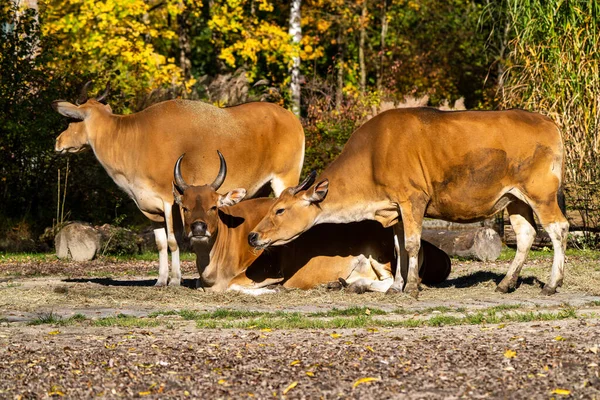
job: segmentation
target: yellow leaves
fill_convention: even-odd
[[[225,379],[221,379],[216,382],[220,385],[222,385],[226,383],[226,380]]]
[[[509,349],[505,351],[504,356],[506,358],[511,359],[516,357],[517,353],[514,351],[510,349]]]
[[[311,371],[306,371],[306,373],[305,374],[310,377],[315,377],[315,374]]]
[[[295,360],[291,362],[290,365],[290,366],[294,366],[299,364],[302,362],[299,360]]]
[[[52,397],[55,396],[64,397],[65,395],[65,394],[59,386],[55,385],[53,385],[48,392],[48,396]]]
[[[557,336],[553,339],[556,341],[564,341],[565,339],[565,338],[561,336]]]
[[[555,389],[551,391],[552,394],[556,394],[566,396],[570,395],[570,390],[558,388]]]
[[[380,378],[370,377],[365,377],[357,380],[353,383],[353,388],[355,388],[360,385],[362,384],[381,380]]]
[[[298,382],[296,381],[294,381],[283,390],[282,394],[285,395],[291,390],[295,388],[298,384]]]
[[[145,396],[151,395],[153,393],[150,391],[142,391],[137,394],[142,397]]]
[[[331,333],[330,336],[335,339],[342,337],[342,334],[337,333],[333,332],[335,333]]]
[[[48,332],[48,335],[57,335],[61,333],[60,330],[54,330],[56,331],[52,331]]]

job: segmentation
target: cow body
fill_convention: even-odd
[[[264,253],[251,247],[247,240],[248,234],[274,203],[275,199],[251,199],[232,206],[221,207],[218,212],[219,216],[216,231],[216,238],[210,254],[210,262],[200,277],[201,286],[207,290],[216,291],[234,290],[255,294],[264,293],[264,286],[279,282],[286,288],[310,289],[318,285],[343,279],[356,291],[386,291],[393,282],[392,268],[394,264],[393,231],[373,221],[345,224],[325,224],[317,226],[303,234],[288,246],[280,247]],[[424,283],[438,283],[446,279],[450,271],[450,261],[447,254],[424,241],[423,253],[419,259],[424,266],[420,269]],[[404,251],[404,259],[408,257]],[[406,268],[402,273],[406,276]]]
[[[553,293],[562,282],[568,224],[558,204],[562,185],[564,150],[561,136],[556,126],[545,116],[520,110],[496,111],[467,111],[449,112],[426,108],[389,110],[373,118],[354,132],[338,158],[323,171],[316,184],[304,191],[286,190],[251,235],[250,239],[257,248],[286,243],[315,224],[330,222],[348,222],[369,219],[378,221],[384,226],[394,226],[397,238],[403,235],[409,258],[408,282],[404,290],[416,296],[418,291],[417,262],[423,218],[427,216],[457,222],[471,222],[485,219],[506,208],[517,235],[518,251],[506,277],[497,288],[503,292],[515,287],[518,275],[535,235],[534,211],[553,240],[555,255],[551,278],[543,291]],[[396,280],[390,291],[402,291],[404,284],[401,275],[396,275]]]
[[[83,121],[70,124],[68,129],[57,138],[55,150],[60,153],[77,152],[90,147],[99,161],[117,185],[131,197],[145,216],[157,223],[164,223],[166,227],[155,230],[156,240],[160,255],[158,286],[166,285],[168,278],[168,246],[172,255],[172,270],[169,284],[178,285],[181,279],[179,255],[173,223],[172,167],[182,152],[187,154],[181,166],[191,184],[203,184],[211,181],[220,169],[216,153],[220,149],[234,167],[223,187],[225,190],[241,186],[247,188],[250,197],[269,181],[276,195],[288,185],[297,183],[303,161],[304,135],[301,124],[292,113],[276,105],[267,103],[251,103],[223,109],[196,101],[172,100],[159,103],[133,115],[114,115],[108,106],[91,99],[78,106],[62,101],[53,102],[54,108],[62,114]],[[197,243],[198,253],[204,253],[199,262],[206,262],[209,243]]]

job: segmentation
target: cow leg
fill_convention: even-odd
[[[417,299],[419,288],[419,262],[422,225],[425,209],[427,203],[423,201],[416,204],[408,202],[401,204],[400,208],[402,219],[402,223],[397,223],[394,227],[394,233],[397,238],[401,231],[399,227],[402,224],[404,228],[404,246],[408,255],[408,263],[407,282],[404,291]],[[398,293],[403,291],[402,285],[403,283],[401,264],[401,253],[397,251],[397,269],[394,283],[386,293]]]
[[[165,202],[164,205],[164,211],[167,234],[167,241],[168,247],[171,252],[171,271],[169,283],[169,286],[180,286],[181,282],[181,278],[180,261],[179,250],[173,226],[173,215],[172,211],[173,205]]]
[[[496,291],[506,293],[516,287],[518,277],[526,259],[527,255],[536,236],[536,225],[531,207],[522,201],[516,201],[508,205],[507,210],[509,214],[510,222],[516,235],[517,247],[517,251],[514,259],[509,268],[505,277],[496,288]]]
[[[557,202],[550,205],[543,205],[535,210],[542,225],[549,235],[553,244],[554,256],[551,274],[549,282],[543,287],[542,294],[550,295],[555,293],[558,286],[562,286],[564,275],[564,266],[567,238],[569,227],[569,223],[562,213]]]
[[[362,293],[369,291],[380,292],[386,292],[393,283],[393,278],[390,269],[374,260],[371,256],[367,259],[364,255],[359,255],[352,260],[352,268],[348,276],[343,278],[349,285],[347,289],[349,292]]]
[[[155,285],[156,286],[166,286],[168,279],[168,251],[167,236],[165,228],[159,228],[154,230],[155,242],[159,252],[159,277]]]

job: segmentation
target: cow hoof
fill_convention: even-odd
[[[386,291],[386,295],[395,295],[400,294],[402,293],[402,289],[394,286],[392,286]]]
[[[548,285],[545,285],[542,290],[541,293],[543,295],[548,295],[546,296],[552,295],[556,293],[556,288]]]
[[[154,286],[157,287],[163,287],[167,286],[167,282],[165,281],[158,280]]]
[[[344,287],[342,283],[338,281],[334,281],[326,284],[326,288],[327,290],[338,291],[342,289]]]
[[[175,287],[181,286],[181,279],[171,279],[169,282],[168,286]]]
[[[405,289],[405,293],[406,293],[415,299],[418,299],[419,291],[418,287],[416,285],[413,287],[411,286],[410,288],[407,284],[407,286]]]
[[[366,292],[367,291],[367,287],[365,285],[359,284],[350,284],[346,289],[346,291],[351,293],[362,294]]]
[[[495,291],[501,293],[508,293],[509,289],[507,286],[500,284],[496,287]]]

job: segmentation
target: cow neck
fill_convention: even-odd
[[[381,207],[380,203],[386,200],[376,195],[372,181],[372,167],[367,151],[355,152],[347,146],[339,157],[323,171],[321,175],[315,180],[316,184],[325,179],[329,179],[329,187],[327,196],[319,205],[321,210],[315,221],[315,224],[328,223],[344,223],[355,222],[370,219],[375,219],[375,212]]]
[[[96,117],[96,121],[91,121],[94,125],[98,126],[90,140],[90,144],[97,158],[114,180],[115,175],[127,175],[127,171],[134,171],[129,164],[132,160],[131,153],[135,151],[135,147],[137,132],[134,119],[134,115],[126,116],[109,114]]]

